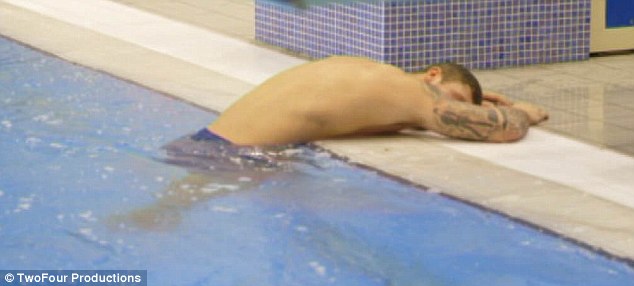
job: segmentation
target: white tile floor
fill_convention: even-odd
[[[634,55],[596,58],[586,62],[536,66],[492,71],[476,71],[486,88],[506,93],[514,98],[532,101],[547,106],[552,114],[551,120],[518,144],[488,145],[442,140],[427,135],[321,142],[322,146],[357,162],[543,227],[567,237],[602,249],[618,257],[634,259],[634,167],[633,149],[634,85],[630,77],[634,73]],[[0,33],[78,63],[100,69],[212,109],[221,110],[254,85],[280,70],[304,61],[253,43],[253,4],[251,0],[115,0],[72,0],[58,1],[36,0],[0,0]],[[552,130],[566,137],[557,135],[543,130]]]

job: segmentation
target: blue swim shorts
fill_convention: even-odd
[[[190,136],[191,139],[197,141],[213,141],[225,143],[229,144],[233,144],[228,140],[226,139],[221,136],[216,134],[207,128],[203,128],[196,133]]]
[[[277,152],[273,152],[265,148],[254,146],[240,146],[232,143],[228,140],[206,128],[204,128],[193,134],[188,135],[169,143],[161,148],[166,151],[166,157],[162,161],[172,164],[181,166],[193,170],[223,170],[228,171],[251,170],[260,170],[280,168],[281,164],[276,159]]]

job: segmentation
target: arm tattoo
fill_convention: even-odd
[[[528,121],[525,114],[520,111],[505,107],[487,108],[459,102],[449,102],[451,103],[440,104],[434,109],[437,131],[445,135],[452,137],[471,140],[486,141],[507,141],[507,138],[521,138],[528,128]]]
[[[505,118],[505,122],[504,122],[502,130],[508,133],[513,134],[525,134],[530,126],[530,121],[527,114],[524,112],[516,109],[505,107],[498,107],[498,109]]]

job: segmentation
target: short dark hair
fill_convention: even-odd
[[[460,82],[469,86],[472,91],[472,102],[477,105],[481,105],[482,101],[482,90],[478,80],[468,69],[461,65],[454,63],[442,63],[440,64],[435,64],[428,67],[424,70],[427,71],[433,67],[439,67],[442,71],[442,82]]]

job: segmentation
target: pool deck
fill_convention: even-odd
[[[506,92],[513,97],[544,104],[551,110],[552,120],[542,127],[532,129],[526,139],[514,144],[488,144],[448,140],[428,133],[406,134],[401,136],[323,141],[319,145],[356,163],[467,202],[514,218],[634,264],[634,121],[634,84],[630,81],[634,70],[634,54],[601,58],[594,58],[589,61],[476,72],[486,88]],[[74,62],[103,71],[213,110],[222,111],[243,94],[272,75],[306,60],[253,43],[253,2],[248,0],[184,1],[98,0],[0,0],[0,34]],[[607,90],[622,88],[626,96],[618,99],[607,97]]]

